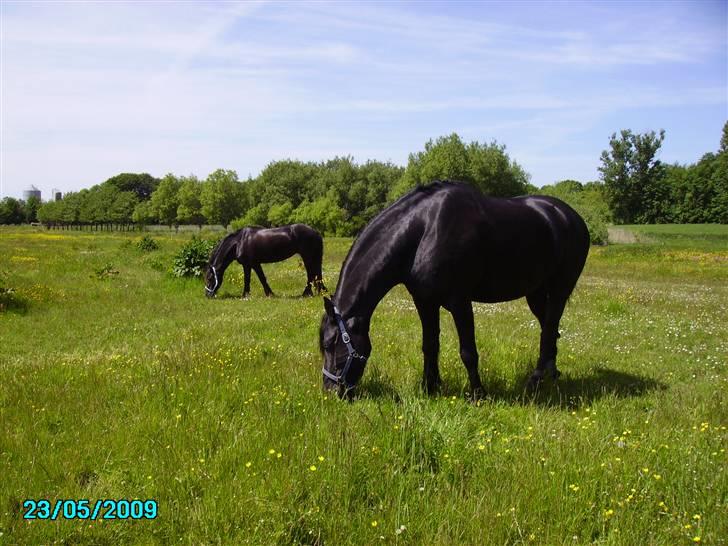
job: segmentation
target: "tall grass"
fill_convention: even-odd
[[[132,234],[50,234],[29,229],[1,229],[0,267],[19,304],[0,313],[0,544],[222,543],[227,544],[674,544],[725,544],[728,535],[726,470],[728,285],[724,239],[696,250],[666,241],[592,249],[586,269],[564,315],[559,355],[562,378],[531,395],[523,390],[538,353],[538,328],[524,301],[475,306],[478,349],[488,398],[475,406],[467,400],[468,384],[451,318],[443,311],[441,365],[444,384],[440,396],[428,397],[421,392],[420,326],[410,297],[398,287],[377,307],[372,326],[373,354],[353,405],[323,394],[316,334],[323,307],[319,298],[299,299],[306,277],[298,258],[264,267],[276,298],[265,298],[255,278],[250,300],[241,301],[242,273],[232,265],[217,299],[205,299],[201,282],[172,279],[165,271],[189,234],[156,236],[160,250],[141,253]],[[155,521],[23,521],[22,501],[27,498],[157,498],[160,514]],[[332,289],[351,239],[326,239],[324,281]],[[119,274],[96,275],[108,264]]]

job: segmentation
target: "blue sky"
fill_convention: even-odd
[[[282,2],[35,3],[2,1],[1,137],[0,194],[18,197],[32,183],[48,197],[52,188],[68,191],[89,187],[121,172],[193,174],[203,178],[216,168],[235,169],[241,178],[257,175],[268,162],[279,159],[321,160],[347,154],[362,162],[371,158],[406,165],[408,154],[422,149],[426,140],[456,132],[465,140],[498,141],[530,173],[536,186],[567,178],[597,180],[599,159],[611,133],[627,128],[640,132],[665,128],[667,136],[659,157],[666,162],[694,163],[706,152],[717,150],[723,124],[728,118],[728,2],[401,2],[286,3]]]

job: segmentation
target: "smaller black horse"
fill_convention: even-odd
[[[299,254],[303,260],[307,275],[307,283],[302,296],[313,296],[312,288],[316,288],[318,294],[325,289],[322,279],[323,238],[317,231],[304,224],[293,224],[274,228],[245,227],[225,237],[213,251],[205,275],[205,292],[208,297],[213,297],[222,284],[224,272],[233,260],[237,260],[244,268],[244,281],[243,298],[247,297],[250,291],[251,269],[255,271],[263,287],[266,296],[273,296],[272,292],[260,264],[278,262],[287,259],[295,254]]]

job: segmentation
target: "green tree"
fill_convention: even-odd
[[[534,192],[535,194],[548,195],[559,198],[567,203],[579,213],[587,225],[590,236],[591,244],[605,244],[608,238],[607,225],[609,218],[609,211],[601,184],[593,183],[583,184],[574,180],[564,180],[552,185],[547,185]]]
[[[23,206],[23,210],[24,220],[27,223],[37,222],[37,214],[38,210],[41,205],[41,199],[35,196],[31,196],[25,202]]]
[[[181,224],[196,224],[201,228],[202,224],[205,223],[205,217],[202,213],[202,205],[200,200],[200,196],[202,191],[202,183],[193,175],[181,178],[181,185],[178,194],[177,222]]]
[[[84,198],[84,194],[88,192],[88,190],[83,190],[80,192],[70,192],[65,194],[62,201],[63,205],[61,213],[61,221],[66,224],[73,225],[81,222],[80,217],[81,206]]]
[[[291,223],[291,215],[293,211],[293,206],[289,201],[281,204],[271,206],[268,211],[267,218],[268,224],[272,226],[279,226]]]
[[[180,180],[170,173],[165,175],[151,197],[151,208],[156,218],[162,223],[171,227],[177,222],[177,211],[179,204],[178,194],[181,184]]]
[[[331,190],[324,196],[312,201],[305,200],[293,211],[292,216],[293,221],[306,224],[327,235],[336,235],[341,236],[351,234],[351,228],[346,221],[346,211],[338,205],[337,201],[335,188],[331,188]]]
[[[63,203],[62,201],[50,201],[42,204],[38,209],[37,216],[38,221],[46,225],[56,225],[62,223]]]
[[[105,181],[104,184],[110,184],[116,187],[119,191],[124,192],[130,191],[135,194],[139,201],[149,200],[156,189],[160,182],[159,179],[153,177],[147,173],[121,173]]]
[[[503,146],[494,141],[486,144],[475,141],[466,145],[455,132],[454,133],[445,137],[440,137],[435,141],[427,141],[424,150],[410,155],[407,167],[403,176],[390,193],[390,198],[399,197],[417,184],[425,184],[435,180],[454,180],[466,182],[479,187],[486,195],[503,196],[526,194],[528,187],[529,176],[518,163],[510,159]]]
[[[289,202],[295,208],[305,197],[311,197],[312,186],[312,179],[316,169],[314,164],[291,160],[273,161],[267,165],[256,179],[252,205],[264,202],[271,206]]]
[[[137,224],[142,225],[146,225],[155,223],[159,221],[155,213],[150,201],[142,201],[136,205],[132,214],[132,221]]]
[[[244,227],[253,226],[268,226],[268,213],[269,207],[264,203],[260,203],[250,208],[249,208],[243,216],[231,222],[231,229],[236,230]]]
[[[209,175],[203,186],[200,197],[202,208],[202,214],[212,223],[217,223],[227,226],[234,219],[240,216],[247,207],[245,188],[239,180],[236,171],[219,169]]]
[[[24,222],[24,207],[22,201],[9,197],[5,197],[0,203],[0,224],[19,224]]]
[[[602,164],[599,168],[612,214],[616,223],[658,223],[670,220],[670,189],[665,182],[665,166],[655,157],[665,138],[664,129],[657,134],[653,131],[643,134],[635,134],[628,130],[622,130],[619,136],[612,134],[609,143],[609,150],[604,150],[601,155]]]
[[[133,213],[137,204],[140,203],[136,193],[132,191],[119,191],[107,210],[107,221],[112,223],[123,224],[127,224],[133,222]]]

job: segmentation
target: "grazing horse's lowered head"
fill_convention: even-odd
[[[222,276],[223,272],[218,273],[216,267],[209,264],[206,269],[204,277],[205,281],[205,295],[209,298],[215,297],[216,293],[220,286],[222,281]]]
[[[239,242],[238,231],[223,238],[211,254],[204,276],[205,286],[205,295],[209,298],[213,298],[216,294],[222,283],[224,274],[226,269],[237,256],[237,249]]]
[[[337,390],[340,397],[349,396],[356,384],[363,375],[366,362],[371,351],[371,345],[368,332],[369,328],[368,322],[361,317],[343,317],[337,308],[329,298],[324,297],[325,313],[322,318],[319,335],[319,348],[324,357],[322,372],[324,377],[324,388],[331,390]]]

